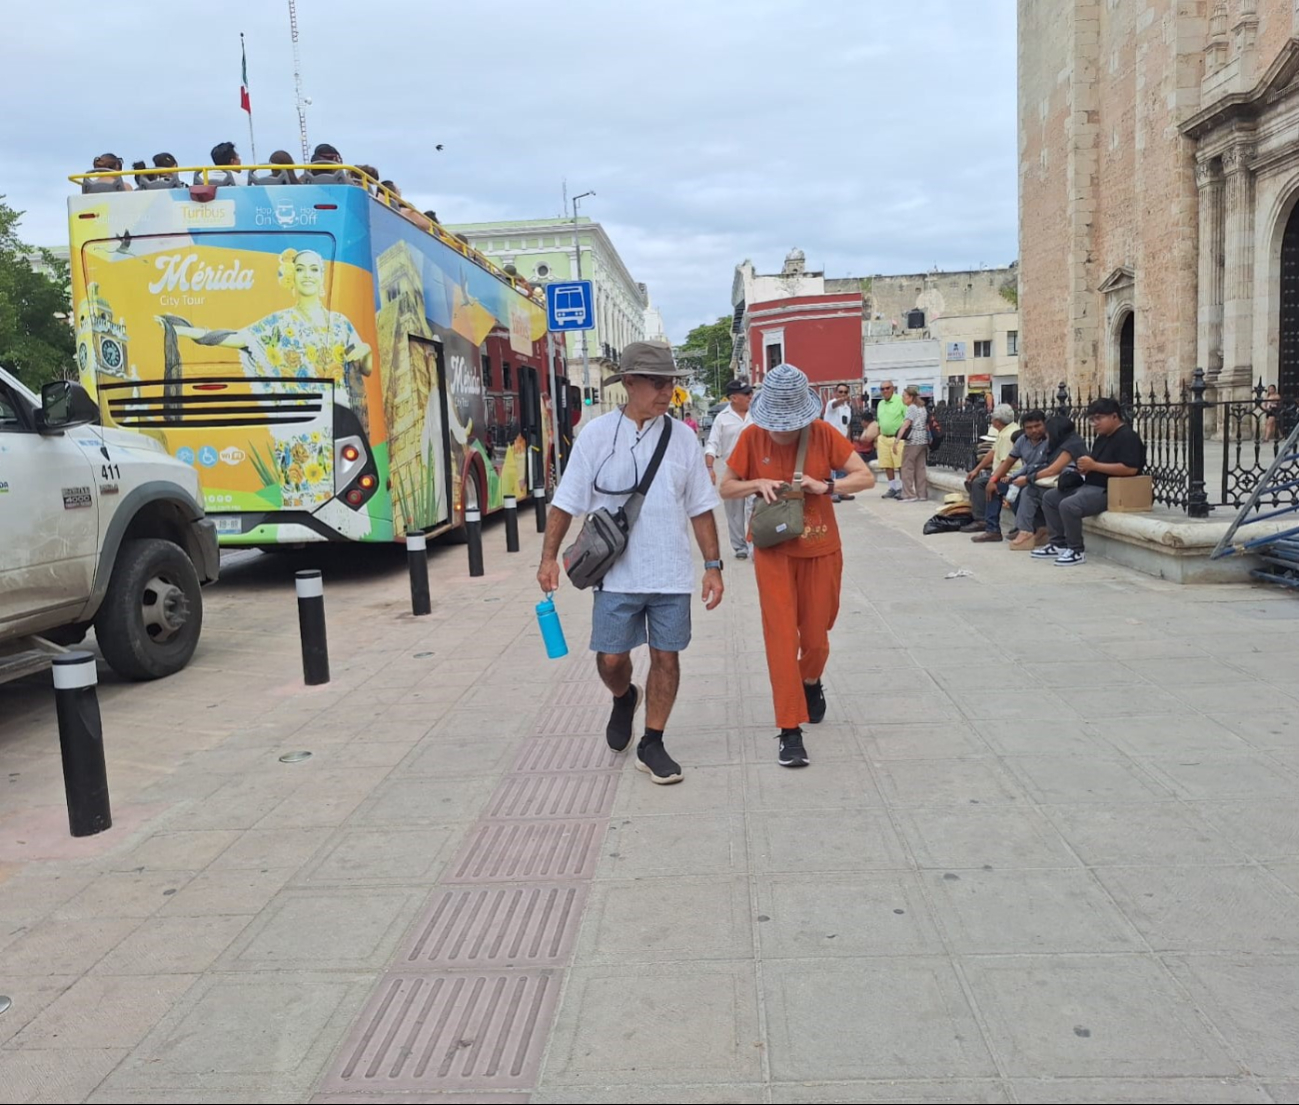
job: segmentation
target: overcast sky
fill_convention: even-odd
[[[581,210],[604,224],[634,277],[647,283],[675,342],[695,325],[728,312],[734,265],[748,256],[764,272],[776,271],[790,247],[802,247],[811,266],[838,277],[1007,264],[1016,254],[1015,0],[463,0],[386,0],[381,4],[301,0],[299,13],[309,140],[333,142],[347,161],[373,163],[414,202],[450,222],[558,216],[565,176],[570,194],[595,189]],[[211,145],[232,138],[249,161],[246,117],[239,109],[239,32],[246,32],[258,153],[298,148],[287,5],[281,0],[220,0],[216,3],[68,0],[15,7],[7,23],[11,44],[0,72],[0,193],[26,213],[21,231],[29,242],[63,244],[65,178],[108,149],[129,161],[167,149],[186,164],[206,162]]]

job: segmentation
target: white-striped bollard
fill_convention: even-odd
[[[504,500],[506,543],[507,553],[516,553],[520,551],[520,543],[517,510],[517,498],[513,496],[506,496]]]
[[[547,522],[546,511],[546,491],[544,485],[533,488],[533,498],[536,517],[536,529],[538,534],[545,534]]]
[[[111,828],[112,822],[101,721],[96,689],[97,677],[94,656],[86,651],[76,651],[54,657],[53,668],[57,718],[71,836],[82,837],[96,834]]]
[[[407,554],[413,615],[418,616],[431,614],[431,602],[428,573],[427,544],[426,536],[421,533],[407,533],[406,538]]]
[[[323,594],[323,578],[320,570],[301,570],[294,575],[297,595],[304,679],[305,685],[319,685],[330,682],[330,674]]]

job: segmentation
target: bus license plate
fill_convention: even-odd
[[[214,519],[217,533],[220,534],[238,534],[242,533],[242,519],[237,516],[232,517],[218,517]]]

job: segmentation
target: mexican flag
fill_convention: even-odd
[[[241,33],[241,78],[240,101],[241,108],[251,115],[251,105],[248,86],[246,52],[243,36]]]

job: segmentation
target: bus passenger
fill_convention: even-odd
[[[124,164],[121,158],[112,153],[106,153],[98,156],[94,159],[92,171],[97,172],[119,172],[123,170]],[[133,190],[131,184],[124,178],[118,178],[122,190]]]
[[[290,166],[296,163],[296,159],[283,149],[274,151],[270,156],[269,163],[280,166]],[[285,183],[292,184],[298,184],[299,180],[294,170],[290,168],[276,170],[276,175],[286,177]]]
[[[195,174],[194,183],[199,184],[208,183],[220,186],[233,186],[239,183],[237,176],[241,162],[234,143],[227,141],[216,145],[210,150],[211,163],[225,170],[224,172],[212,172],[206,175],[208,180],[204,180],[204,174],[201,170]]]

